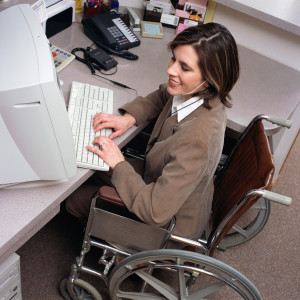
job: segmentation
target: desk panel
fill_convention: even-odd
[[[299,85],[300,79],[300,72],[290,68],[280,63],[242,46],[238,46],[240,62],[240,77],[233,89],[231,93],[233,100],[233,107],[228,110],[228,127],[238,132],[242,132],[249,123],[253,117],[259,114],[271,114],[286,119],[291,118],[300,101],[300,89]],[[267,135],[271,136],[279,131],[279,127],[270,123],[266,123],[265,126]]]
[[[299,1],[292,1],[270,0],[254,0],[250,1],[246,0],[215,0],[216,2],[229,7],[232,9],[236,10],[254,17],[255,18],[271,24],[277,27],[296,34],[296,35],[300,35],[300,20],[299,22],[300,5]]]

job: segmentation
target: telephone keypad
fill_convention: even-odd
[[[108,29],[108,30],[112,35],[115,39],[119,45],[121,45],[128,44],[129,42],[128,40],[124,35],[118,28],[117,26],[113,26],[106,29]]]

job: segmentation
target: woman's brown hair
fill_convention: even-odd
[[[218,97],[226,107],[231,107],[231,103],[227,100],[231,100],[231,97],[229,93],[238,79],[239,75],[239,63],[237,45],[232,35],[225,26],[213,22],[211,23],[203,24],[196,26],[190,27],[178,34],[173,41],[169,43],[168,47],[172,52],[177,46],[184,45],[191,45],[195,50],[198,55],[199,59],[198,63],[203,76],[210,86],[203,92],[195,94],[201,96],[204,100],[204,106],[210,109],[209,100]]]

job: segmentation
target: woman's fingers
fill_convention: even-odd
[[[117,163],[125,160],[124,157],[116,143],[109,138],[105,136],[100,136],[95,138],[93,142],[94,145],[99,145],[99,148],[94,146],[89,145],[88,144],[87,149],[100,156],[109,167],[113,169]]]
[[[126,132],[129,128],[133,126],[136,122],[135,118],[130,115],[131,114],[126,114],[122,116],[116,116],[108,114],[102,113],[97,113],[94,117],[93,124],[94,132],[97,132],[102,129],[107,128],[112,128],[114,132],[110,135],[110,139],[116,138]]]
[[[93,127],[95,132],[96,132],[104,128],[113,128],[112,119],[113,121],[113,115],[111,115],[103,113],[97,113],[93,118]]]

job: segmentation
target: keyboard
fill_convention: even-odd
[[[109,89],[83,83],[73,81],[69,100],[68,115],[72,129],[73,136],[75,145],[75,149],[77,164],[80,167],[102,171],[107,171],[109,168],[107,164],[97,155],[86,149],[86,145],[92,145],[95,136],[108,136],[112,133],[112,129],[103,129],[95,133],[93,129],[93,117],[96,113],[101,112],[112,114],[113,110],[113,91]]]

